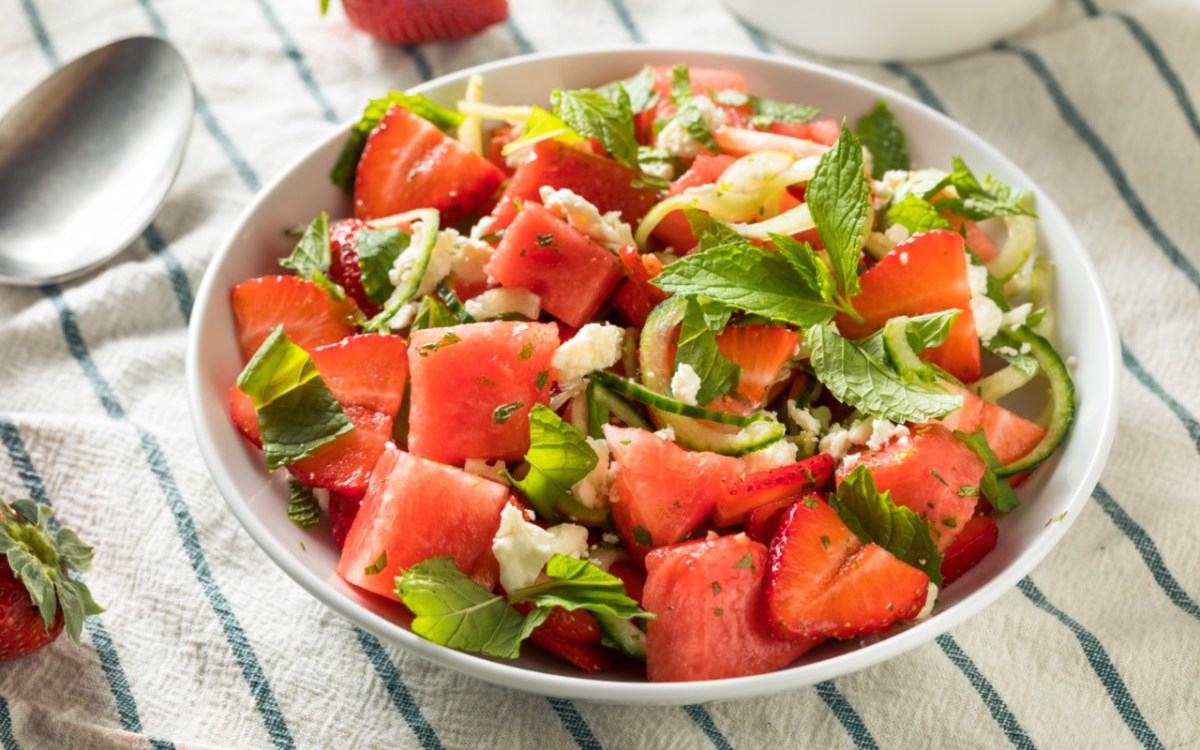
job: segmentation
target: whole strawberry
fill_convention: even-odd
[[[476,33],[493,24],[504,21],[508,14],[507,0],[343,0],[343,7],[347,17],[353,24],[377,39],[390,43],[413,44],[464,37]]]
[[[78,642],[85,617],[102,612],[85,585],[69,577],[70,571],[85,572],[91,567],[92,551],[72,530],[60,527],[52,534],[48,526],[53,510],[26,500],[6,504],[0,500],[0,661],[15,659],[49,645],[65,630],[73,640]]]

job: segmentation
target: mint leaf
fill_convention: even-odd
[[[742,241],[736,244],[721,245],[686,257],[665,267],[651,282],[666,291],[678,294],[705,296],[739,310],[803,327],[822,324],[831,320],[836,308],[813,291],[804,278],[780,253]]]
[[[330,176],[334,184],[340,187],[348,194],[352,194],[358,164],[369,135],[378,125],[390,108],[397,104],[424,118],[445,132],[453,131],[466,117],[454,110],[445,108],[423,95],[394,91],[389,91],[385,97],[370,100],[364,110],[362,117],[352,128],[350,137],[339,157]]]
[[[833,274],[840,290],[847,299],[859,294],[858,263],[867,230],[867,222],[870,211],[870,185],[864,173],[863,157],[860,142],[843,122],[838,142],[821,157],[805,195],[818,232],[831,260]]]
[[[551,580],[531,585],[509,593],[509,602],[531,601],[540,607],[548,608],[557,606],[567,610],[583,609],[606,614],[622,619],[638,617],[649,618],[654,616],[638,608],[637,602],[628,596],[625,586],[621,579],[605,571],[593,563],[560,554],[554,554],[546,564],[546,574]]]
[[[765,127],[775,122],[796,124],[808,122],[820,114],[820,108],[814,106],[749,96],[753,114],[750,122],[756,126]]]
[[[934,204],[938,211],[948,210],[962,217],[976,221],[997,217],[1017,215],[1037,216],[1035,212],[1026,205],[1029,199],[1028,194],[1005,185],[989,175],[982,185],[960,157],[955,157],[953,162],[954,168],[949,177],[950,184],[954,186],[958,194],[958,198],[943,198]]]
[[[715,335],[723,329],[730,316],[730,309],[718,304],[714,310],[710,302],[707,314],[699,298],[689,296],[681,325],[674,367],[676,372],[681,365],[689,365],[701,379],[701,385],[696,397],[697,404],[707,404],[737,388],[742,368],[722,355],[718,348]]]
[[[698,141],[711,151],[717,154],[721,151],[712,134],[700,108],[696,103],[690,82],[690,77],[687,65],[680,64],[672,68],[672,81],[671,98],[677,109],[674,119],[685,128],[691,137]]]
[[[447,327],[459,324],[459,320],[442,301],[432,295],[427,295],[422,298],[415,317],[410,327],[410,334],[425,329]]]
[[[531,113],[524,125],[521,136],[508,144],[504,147],[502,153],[506,155],[520,149],[545,140],[555,139],[565,143],[577,143],[583,141],[584,137],[574,130],[563,120],[542,108],[535,105],[531,109]]]
[[[638,165],[638,146],[634,130],[633,116],[629,96],[623,89],[619,89],[615,102],[596,91],[587,89],[572,91],[555,90],[552,94],[555,115],[583,137],[595,137],[618,163],[636,169]]]
[[[819,380],[841,401],[869,415],[885,418],[895,423],[924,421],[940,417],[962,406],[962,397],[934,390],[932,386],[907,382],[887,364],[824,326],[813,326],[806,337],[811,353],[811,364]]]
[[[937,210],[926,201],[911,193],[904,196],[902,200],[891,205],[887,212],[887,219],[890,224],[898,224],[904,226],[912,234],[937,229],[951,229],[949,222],[939,214]]]
[[[554,411],[541,404],[535,404],[530,414],[530,447],[524,458],[530,465],[528,474],[522,479],[513,481],[514,486],[519,490],[545,520],[556,521],[554,506],[561,497],[596,466],[598,458],[580,430],[562,421]]]
[[[623,89],[629,100],[631,109],[635,114],[644,111],[655,105],[660,97],[654,86],[654,78],[649,66],[644,66],[638,73],[629,78],[602,86],[596,90],[612,102],[617,102],[620,96],[619,89]]]
[[[857,122],[857,133],[862,143],[871,152],[873,159],[872,177],[879,180],[885,172],[892,170],[908,170],[911,166],[906,136],[904,131],[884,100],[880,100]]]
[[[312,279],[315,272],[327,273],[331,263],[331,255],[328,214],[321,212],[309,225],[298,243],[289,256],[279,261],[280,266],[290,270],[303,278]]]
[[[306,529],[311,528],[319,523],[321,516],[320,506],[315,497],[312,488],[294,479],[290,479],[287,513],[288,519],[301,528]]]
[[[378,305],[384,304],[395,289],[389,278],[389,274],[396,260],[410,244],[411,235],[394,228],[378,230],[364,229],[359,232],[355,241],[355,246],[361,271],[361,283],[368,299]]]
[[[929,524],[907,507],[898,506],[893,502],[890,492],[879,493],[869,470],[864,466],[858,466],[838,486],[835,494],[830,497],[829,504],[863,543],[875,543],[900,560],[926,573],[934,584],[940,587],[942,582],[941,567],[942,557],[932,537]]]
[[[944,311],[912,317],[907,319],[906,337],[914,352],[918,354],[928,349],[941,345],[947,339],[952,326],[962,312],[958,308]],[[855,342],[864,352],[881,360],[887,356],[883,342],[884,332],[882,329],[866,337]]]
[[[500,596],[485,589],[460,571],[451,557],[438,557],[416,564],[396,578],[395,594],[415,615],[412,625],[413,631],[431,641],[454,649],[510,659],[518,657],[521,642],[549,615],[550,609],[536,608],[527,616],[521,615]]]
[[[955,435],[974,450],[987,465],[980,483],[980,491],[996,511],[1007,513],[1019,506],[1019,500],[1008,481],[997,477],[996,473],[1002,466],[987,442],[985,432],[981,429],[969,434],[956,430]]]
[[[771,233],[769,235],[772,242],[778,249],[781,255],[805,282],[823,301],[832,302],[836,291],[836,283],[828,267],[817,255],[809,243],[799,241],[790,236]]]
[[[238,377],[236,385],[252,399],[257,414],[266,466],[271,471],[310,455],[316,449],[354,428],[342,408],[323,381],[307,352],[289,340],[279,325],[264,342]]]
[[[1021,343],[1006,330],[1001,328],[988,342],[985,348],[991,353],[1012,365],[1027,376],[1032,376],[1036,374],[1039,368],[1037,361],[1032,355],[1020,353]]]
[[[662,190],[670,189],[672,182],[669,178],[646,173],[655,167],[664,165],[669,166],[672,174],[678,173],[678,159],[667,150],[651,146],[638,145],[637,167],[641,173],[638,178],[631,182],[632,188],[647,187]]]
[[[699,243],[697,252],[702,252],[716,246],[740,243],[744,242],[743,238],[727,224],[715,218],[703,210],[688,207],[682,209],[692,231]]]

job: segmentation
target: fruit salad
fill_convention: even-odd
[[[737,71],[656,66],[593,89],[552,91],[546,106],[488,102],[483,79],[473,78],[456,108],[396,91],[367,105],[330,177],[352,198],[353,216],[315,216],[277,274],[239,283],[230,296],[245,368],[230,390],[230,415],[270,470],[289,475],[288,517],[314,534],[330,534],[341,552],[336,574],[364,592],[405,604],[415,633],[445,646],[506,659],[534,647],[588,672],[637,668],[653,681],[709,680],[777,671],[827,641],[888,632],[931,615],[939,594],[992,552],[1019,484],[1066,439],[1075,409],[1071,375],[1053,346],[1052,267],[1037,251],[1036,213],[1028,195],[956,160],[946,165],[912,165],[902,124],[882,100],[866,113],[833,113],[757,95]]]

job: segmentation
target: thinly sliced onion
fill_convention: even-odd
[[[1032,254],[1037,241],[1037,230],[1036,223],[1032,217],[1020,215],[1003,218],[1007,229],[1007,238],[1003,247],[998,255],[986,264],[989,273],[1002,282],[1011,279],[1026,263]]]
[[[483,155],[482,117],[469,113],[457,129],[457,138],[461,142],[476,155]],[[468,80],[464,96],[467,103],[477,104],[482,100],[483,77],[479,75],[473,75]]]
[[[1054,339],[1055,325],[1051,300],[1053,291],[1054,275],[1053,265],[1049,259],[1042,257],[1036,257],[1030,276],[1030,301],[1034,309],[1040,309],[1044,311],[1042,318],[1034,328],[1034,332],[1050,341],[1052,345],[1056,343]]]
[[[459,112],[467,116],[490,120],[500,120],[515,124],[525,122],[529,117],[532,111],[532,107],[523,105],[494,105],[476,101],[462,100],[457,103],[457,108]]]
[[[807,203],[803,203],[787,211],[767,220],[753,223],[731,223],[730,227],[740,235],[748,239],[767,240],[770,234],[793,235],[814,228],[815,224]]]

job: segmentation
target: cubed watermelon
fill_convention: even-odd
[[[958,389],[964,400],[963,407],[940,420],[948,429],[970,433],[983,429],[990,448],[1001,465],[1012,463],[1030,452],[1040,443],[1046,432],[1045,428],[975,394],[968,389]]]
[[[517,168],[492,213],[495,230],[507,227],[514,219],[525,202],[540,202],[540,188],[546,185],[559,189],[569,189],[595,205],[601,212],[618,211],[622,221],[635,225],[658,200],[658,193],[653,189],[633,187],[631,183],[639,177],[636,172],[610,159],[567,146],[557,141],[544,141],[533,146],[531,157]]]
[[[742,534],[695,541],[654,550],[646,558],[647,577],[642,605],[657,616],[647,622],[647,671],[650,681],[689,681],[738,677],[773,671],[792,662],[816,643],[776,639],[769,633],[761,607],[761,595],[767,559],[767,548]]]
[[[504,486],[461,470],[421,458],[389,446],[380,459],[371,477],[369,487],[348,534],[336,572],[351,584],[388,598],[394,598],[395,578],[401,569],[435,557],[450,556],[459,568],[470,575],[487,561],[508,493]]]
[[[409,418],[408,448],[413,454],[460,466],[468,458],[515,460],[521,458],[529,448],[529,414],[535,403],[548,404],[550,392],[550,361],[559,344],[556,324],[497,321],[421,330],[413,334],[409,348],[411,387]]]
[[[576,329],[592,320],[612,294],[623,275],[618,258],[538,203],[527,203],[507,229],[486,269],[487,274],[504,286],[525,288],[541,296],[542,309]]]

